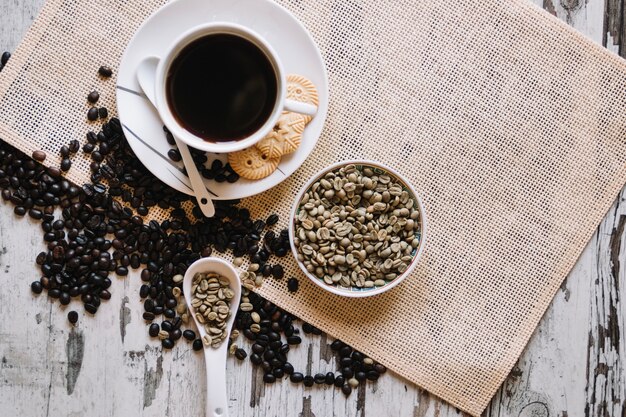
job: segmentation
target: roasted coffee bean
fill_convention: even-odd
[[[333,385],[335,381],[335,376],[333,372],[328,372],[325,376],[325,383],[328,385]]]
[[[183,337],[186,339],[191,341],[195,339],[196,335],[196,333],[192,330],[185,330],[183,333]]]
[[[174,329],[170,332],[169,336],[171,340],[175,341],[179,340],[182,336],[182,333],[180,329]]]
[[[143,284],[140,288],[140,293],[139,291],[140,297],[141,299],[145,298],[149,295],[150,287],[147,285]]]
[[[258,365],[260,365],[263,361],[260,355],[254,353],[250,355],[250,360],[253,364]]]
[[[382,374],[386,372],[387,368],[383,365],[378,363],[375,363],[373,368],[378,374]]]
[[[94,145],[98,142],[97,135],[95,132],[91,131],[89,131],[86,135],[87,144],[88,143]]]
[[[379,375],[376,371],[372,370],[366,373],[366,378],[371,381],[375,381],[378,380],[379,376]]]
[[[73,311],[68,312],[67,316],[68,320],[71,324],[76,324],[78,321],[79,317],[77,312],[72,310]]]
[[[67,171],[71,168],[72,163],[70,159],[69,158],[65,158],[61,161],[60,168],[61,170],[66,172]]]
[[[263,377],[263,381],[266,383],[270,384],[275,382],[276,381],[276,377],[271,373],[265,373]]]
[[[283,278],[284,274],[284,270],[282,266],[283,265],[277,264],[272,267],[272,274],[274,278],[279,279]]]
[[[151,312],[145,311],[142,316],[144,320],[150,322],[154,320],[155,318],[155,314]]]
[[[91,304],[85,304],[84,307],[86,311],[92,314],[96,314],[98,308],[95,305]]]
[[[313,326],[310,324],[305,322],[302,326],[302,329],[305,334],[309,334],[313,332]]]
[[[4,52],[1,57],[0,59],[0,63],[2,66],[6,65],[11,56],[10,52]]]
[[[352,387],[347,383],[345,383],[341,388],[342,393],[346,396],[348,396],[350,395],[352,391]]]
[[[195,339],[192,344],[192,347],[194,351],[199,351],[203,349],[203,343],[201,339]]]
[[[288,290],[291,292],[295,292],[298,290],[299,284],[298,280],[296,278],[292,277],[293,278],[289,278],[288,283]]]
[[[59,152],[62,157],[68,157],[70,154],[69,147],[65,145],[64,145],[60,148]]]
[[[37,294],[41,294],[43,290],[43,287],[40,281],[35,281],[31,283],[31,289],[33,293]]]
[[[98,113],[98,109],[94,107],[93,107],[89,109],[87,113],[87,117],[89,121],[93,121],[97,120],[99,115]]]
[[[88,154],[92,153],[94,151],[95,145],[94,145],[90,143],[87,143],[83,145],[83,152],[87,153]]]
[[[93,104],[97,103],[100,97],[99,93],[96,91],[92,91],[87,97],[88,102],[92,103]]]
[[[290,381],[294,383],[299,383],[303,381],[304,380],[304,376],[302,373],[298,372],[295,372],[290,375]]]
[[[104,107],[100,107],[99,109],[98,107],[98,115],[100,119],[106,119],[108,116],[108,109]]]
[[[19,216],[24,216],[26,213],[26,208],[22,206],[16,206],[14,209],[14,213]]]
[[[173,161],[178,162],[182,160],[182,157],[177,149],[170,149],[168,152],[168,157]]]
[[[254,353],[261,354],[265,351],[265,347],[263,346],[259,343],[254,343],[252,346],[252,350]]]
[[[272,226],[279,222],[279,217],[277,214],[273,214],[269,216],[266,221],[267,226]]]
[[[149,335],[152,337],[157,337],[159,333],[160,329],[158,324],[155,323],[151,323],[149,327]]]
[[[36,160],[36,161],[43,162],[46,158],[46,153],[40,150],[35,150],[32,154],[32,158]]]
[[[245,350],[240,348],[235,350],[235,357],[240,360],[244,360],[247,356],[247,354]]]
[[[349,346],[343,346],[339,351],[340,356],[343,357],[349,357],[352,353],[352,348]]]
[[[357,380],[358,381],[364,381],[366,378],[366,373],[361,371],[355,373],[355,377]]]
[[[162,340],[162,347],[165,349],[171,349],[173,348],[175,344],[173,340],[169,338],[167,338]]]
[[[322,373],[317,373],[314,377],[314,382],[317,384],[321,384],[325,383],[326,375]]]
[[[101,66],[98,70],[98,74],[103,77],[106,78],[108,78],[112,76],[113,72],[111,68],[107,66]]]
[[[310,375],[306,375],[303,379],[304,384],[306,387],[310,387],[314,385],[314,377]]]
[[[34,209],[30,209],[28,212],[29,216],[34,219],[37,220],[39,220],[43,217],[43,213],[40,211],[42,210]]]

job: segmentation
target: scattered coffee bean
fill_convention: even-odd
[[[41,294],[43,290],[43,287],[40,281],[35,281],[31,283],[31,289],[33,293],[37,294]]]
[[[158,324],[155,323],[151,323],[149,327],[149,335],[152,337],[157,337],[159,333],[160,329]]]
[[[106,119],[108,116],[108,109],[104,107],[100,107],[98,110],[98,114],[100,119]]]
[[[204,346],[202,340],[200,339],[195,339],[192,344],[192,347],[194,351],[198,351],[202,350]]]
[[[295,278],[294,279],[293,277],[288,280],[288,290],[291,292],[296,292],[298,289],[299,285],[299,281]]]
[[[97,103],[100,97],[100,94],[96,91],[92,91],[87,97],[88,102],[93,104]]]
[[[98,71],[98,74],[105,78],[107,78],[111,77],[113,72],[111,68],[107,66],[101,66]]]
[[[68,321],[72,324],[76,324],[78,321],[79,317],[77,312],[75,311],[69,311],[67,315]]]
[[[238,349],[236,349],[235,354],[236,358],[240,360],[244,360],[247,356],[247,354],[245,350],[240,348]]]
[[[193,341],[196,337],[196,333],[192,330],[185,330],[183,333],[183,337],[188,340]]]
[[[182,157],[177,149],[170,149],[168,152],[168,156],[172,161],[177,162],[181,161],[182,159]]]
[[[266,221],[267,226],[272,226],[279,222],[279,217],[277,214],[273,214],[269,216]]]
[[[32,158],[39,162],[43,162],[46,158],[46,153],[40,150],[37,150],[32,153]]]
[[[74,154],[75,153],[80,149],[80,142],[77,140],[75,139],[70,141],[68,146],[70,153]]]
[[[87,113],[87,117],[89,121],[93,121],[97,120],[99,116],[98,109],[94,107],[93,107],[89,109]]]
[[[72,163],[70,159],[69,158],[65,158],[61,161],[60,168],[61,170],[65,172],[69,170],[71,167]]]
[[[9,52],[4,52],[1,57],[0,60],[0,64],[4,66],[5,65],[6,65],[9,60],[11,56],[11,53]]]

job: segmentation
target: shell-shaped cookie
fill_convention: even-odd
[[[275,158],[286,154],[293,153],[301,144],[302,133],[306,125],[306,116],[291,112],[285,112],[280,117],[274,129],[263,139],[256,145],[264,155],[270,158]]]
[[[230,153],[228,156],[228,161],[235,172],[244,178],[252,180],[258,180],[266,177],[272,174],[276,169],[280,161],[280,157],[276,158],[270,158],[262,154],[260,150],[254,146],[237,152]]]
[[[310,80],[303,76],[294,74],[287,75],[287,98],[293,100],[303,102],[317,106],[319,105],[319,100],[317,90],[314,84]],[[313,118],[309,116],[304,116],[306,124]]]

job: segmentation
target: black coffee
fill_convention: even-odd
[[[269,118],[275,105],[277,97],[277,79],[273,66],[262,50],[248,40],[229,34],[216,34],[206,36],[192,42],[183,49],[171,64],[166,83],[168,104],[178,122],[189,131],[199,137],[212,142],[230,141],[243,139],[259,129]]]

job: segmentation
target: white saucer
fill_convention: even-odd
[[[184,193],[192,194],[189,179],[183,172],[182,162],[176,163],[168,158],[167,153],[172,147],[167,142],[158,113],[144,95],[136,79],[136,67],[147,56],[164,56],[164,51],[181,33],[194,26],[214,21],[235,22],[249,27],[261,35],[273,46],[283,63],[286,74],[300,74],[311,80],[318,90],[319,100],[318,113],[306,127],[300,148],[293,154],[283,157],[276,171],[270,176],[258,181],[251,181],[242,178],[232,184],[227,182],[219,183],[212,180],[205,180],[206,188],[219,200],[237,199],[257,194],[277,185],[299,168],[314,148],[321,133],[327,114],[329,97],[327,75],[321,55],[313,39],[305,28],[289,11],[269,0],[175,0],[160,9],[144,22],[128,45],[120,63],[117,82],[117,103],[119,115],[127,140],[137,156],[152,173],[168,185]],[[208,154],[207,168],[215,158],[226,162],[226,155]]]

